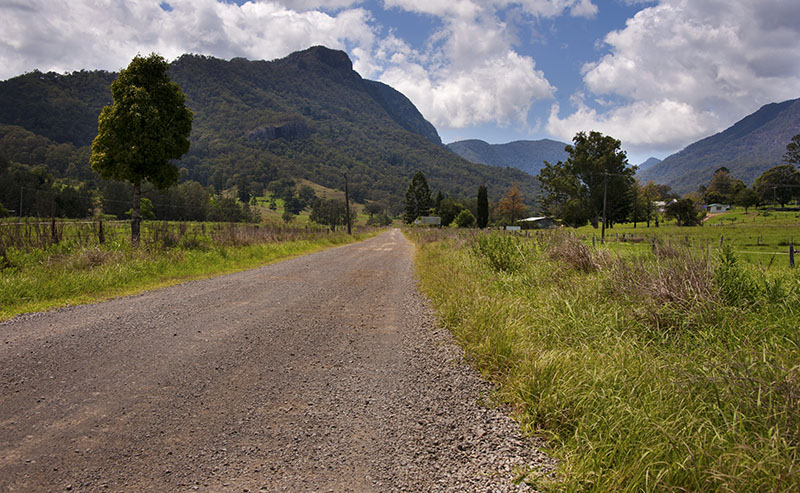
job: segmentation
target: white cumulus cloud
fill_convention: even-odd
[[[631,147],[676,150],[698,139],[721,130],[767,103],[800,97],[800,2],[793,0],[661,0],[657,5],[641,10],[620,30],[609,33],[604,40],[611,52],[583,68],[584,83],[590,93],[622,102],[610,108],[595,110],[580,101],[567,116],[560,116],[560,107],[553,107],[547,128],[554,135],[568,140],[579,130],[598,130],[612,135]]]
[[[69,2],[53,2],[46,0],[17,1],[0,3],[0,29],[4,34],[0,44],[0,78],[4,79],[34,69],[60,72],[88,68],[115,70],[124,67],[136,53],[158,52],[170,59],[185,53],[200,53],[226,58],[241,56],[253,59],[274,59],[316,44],[337,48],[372,45],[375,36],[371,22],[371,13],[361,8],[343,8],[353,5],[354,1],[332,0],[270,2],[248,2],[241,5],[214,0],[168,0],[169,9],[160,8],[159,2],[151,0],[73,0]],[[333,9],[329,12],[313,9],[319,7]]]
[[[440,20],[441,28],[431,36],[425,48],[413,49],[402,42],[389,38],[380,43],[375,55],[375,62],[358,65],[370,69],[370,73],[406,94],[436,126],[458,128],[489,123],[527,126],[527,112],[535,101],[553,99],[556,90],[531,57],[520,54],[516,48],[515,29],[502,20],[500,14],[503,9],[513,6],[529,17],[552,17],[567,14],[574,16],[593,17],[598,9],[590,0],[524,0],[520,1],[498,0],[384,0],[385,6],[419,14],[434,16]]]

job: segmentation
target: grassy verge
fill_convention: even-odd
[[[796,271],[766,269],[739,261],[730,247],[709,258],[698,250],[663,244],[654,251],[595,250],[571,235],[556,233],[529,239],[498,235],[460,235],[453,232],[409,232],[418,245],[418,270],[423,291],[431,298],[440,317],[488,378],[499,384],[498,397],[512,406],[526,431],[545,436],[560,464],[556,479],[530,473],[525,479],[543,489],[558,491],[799,491],[800,487],[800,279]]]
[[[91,302],[176,284],[189,280],[209,277],[252,268],[331,247],[365,239],[372,234],[365,233],[348,236],[342,233],[297,234],[295,238],[277,242],[273,236],[264,243],[255,238],[229,238],[225,241],[209,238],[194,238],[175,247],[166,248],[161,244],[135,249],[125,240],[109,242],[103,245],[79,246],[65,242],[25,251],[8,248],[2,258],[4,268],[0,272],[0,321],[19,314],[64,306]]]
[[[632,223],[618,224],[606,231],[606,240],[608,245],[625,250],[642,252],[649,249],[652,237],[676,245],[689,245],[696,248],[703,248],[713,252],[725,245],[730,245],[738,257],[747,262],[769,268],[784,269],[788,267],[788,252],[790,243],[800,244],[800,213],[792,212],[762,210],[751,208],[746,213],[743,208],[735,207],[730,211],[710,217],[699,227],[677,227],[674,220],[663,222],[656,228],[652,221],[649,228],[645,223],[638,223],[636,228]],[[600,240],[600,231],[588,225],[574,231],[590,245],[593,237],[598,244]]]

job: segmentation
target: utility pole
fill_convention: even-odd
[[[20,204],[19,209],[18,216],[21,220],[22,215],[23,199],[23,194],[24,188],[22,185],[20,188]]]
[[[348,179],[346,170],[343,174],[345,181],[345,197],[346,207],[347,221],[348,235],[352,235],[352,230],[350,210],[349,203],[349,198]]]
[[[601,244],[604,244],[605,233],[607,213],[607,190],[608,174],[607,170],[604,174],[604,184],[603,207],[603,215],[601,233]]]

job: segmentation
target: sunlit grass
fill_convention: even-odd
[[[730,211],[710,217],[701,226],[691,227],[677,227],[674,221],[661,222],[657,228],[652,220],[649,227],[640,221],[634,229],[632,223],[617,224],[612,228],[606,230],[606,244],[613,248],[617,248],[627,251],[645,251],[652,243],[653,236],[663,243],[679,244],[714,252],[723,244],[730,244],[739,257],[744,261],[766,267],[784,268],[788,265],[789,243],[800,243],[800,213],[763,210],[750,208],[746,214],[743,208],[734,207]],[[582,238],[586,243],[600,245],[601,231],[588,225],[574,230],[575,234]]]
[[[128,241],[121,240],[100,245],[75,247],[65,243],[23,252],[11,248],[4,253],[5,268],[0,271],[0,321],[19,314],[96,301],[176,284],[190,280],[204,278],[247,269],[331,247],[364,239],[373,233],[366,233],[354,235],[321,233],[303,238],[280,241],[237,243],[236,237],[220,238],[215,242],[208,237],[187,247],[166,248],[155,246],[151,248],[131,248]]]
[[[418,269],[423,291],[431,298],[442,322],[451,330],[484,374],[498,384],[498,398],[511,405],[526,431],[546,437],[560,465],[556,479],[530,474],[526,480],[543,489],[558,491],[800,491],[800,305],[800,275],[788,269],[767,269],[741,261],[729,246],[711,254],[689,246],[660,244],[658,249],[587,248],[587,243],[561,234],[546,234],[538,238],[476,240],[449,232],[409,232],[419,246]],[[487,252],[493,245],[507,256],[518,256],[520,261],[497,264]]]

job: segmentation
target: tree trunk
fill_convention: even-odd
[[[131,220],[131,241],[133,246],[138,246],[140,239],[140,231],[141,215],[140,211],[141,189],[140,181],[133,184],[134,188],[133,201]]]

